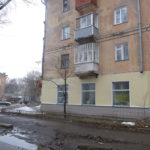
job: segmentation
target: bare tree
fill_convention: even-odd
[[[30,97],[31,101],[34,102],[38,102],[38,99],[40,96],[39,83],[41,74],[39,73],[41,72],[36,71],[32,71],[31,73],[30,71],[24,79],[23,78],[24,82],[24,95]]]
[[[18,90],[18,88],[17,79],[7,79],[5,85],[5,94],[12,95],[16,95]]]
[[[8,13],[9,8],[11,11],[12,7],[11,9],[11,4],[15,4],[15,0],[0,0],[0,24],[3,24],[8,23],[7,17],[6,17]],[[40,0],[22,0],[24,3],[29,5],[32,4],[32,5],[36,3],[37,1],[41,1]],[[45,0],[41,0],[42,3],[44,4]]]
[[[65,120],[67,116],[67,112],[66,108],[68,100],[68,96],[67,92],[68,88],[68,81],[67,79],[72,76],[73,76],[74,72],[72,67],[71,66],[70,68],[71,64],[69,64],[69,59],[73,58],[70,56],[68,56],[72,54],[68,51],[66,55],[66,53],[61,55],[58,53],[52,52],[50,56],[49,54],[49,63],[47,64],[51,64],[50,65],[48,77],[45,73],[44,76],[44,80],[47,81],[52,82],[56,87],[56,88],[61,90],[63,94],[63,102],[62,100],[63,106],[64,108],[63,109],[64,116]],[[55,83],[54,77],[54,75],[56,79],[57,78],[62,79],[63,83],[63,84],[61,87],[56,81]],[[43,66],[45,67],[49,66],[49,65],[45,65],[47,66]],[[69,58],[70,57],[72,58]]]
[[[0,11],[6,7],[12,0],[0,0]]]

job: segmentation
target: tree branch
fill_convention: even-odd
[[[1,10],[7,6],[12,0],[8,0],[5,2],[1,2],[0,5],[0,10]]]

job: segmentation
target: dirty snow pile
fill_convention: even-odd
[[[34,109],[26,106],[18,108],[14,109],[17,111],[36,111]]]
[[[126,125],[135,126],[135,122],[123,122],[120,124]]]

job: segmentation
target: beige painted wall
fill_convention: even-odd
[[[67,83],[69,86],[69,104],[74,105],[81,105],[81,84],[84,83],[96,83],[96,106],[112,106],[112,92],[111,90],[113,81],[129,81],[130,83],[130,106],[133,107],[145,107],[143,106],[149,107],[150,105],[150,72],[144,72],[143,74],[136,72],[132,73],[114,74],[104,75],[99,75],[99,78],[91,77],[88,79],[84,79],[80,80],[80,79],[76,77],[67,79]],[[50,81],[43,81],[42,96],[42,103],[52,104],[56,104],[57,102],[57,88],[55,84]],[[54,81],[58,84],[63,84],[63,80],[59,79],[56,79],[52,81]]]

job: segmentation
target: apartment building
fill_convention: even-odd
[[[71,114],[93,116],[107,116],[133,118],[150,117],[150,17],[147,15],[150,14],[150,1],[146,0],[65,0],[46,0],[46,9],[45,32],[43,58],[43,74],[42,97],[42,101],[41,110],[44,111],[63,113],[64,93],[64,79],[66,75],[67,104],[67,113]]]
[[[0,73],[0,100],[3,98],[5,89],[5,85],[6,75],[5,73]]]

